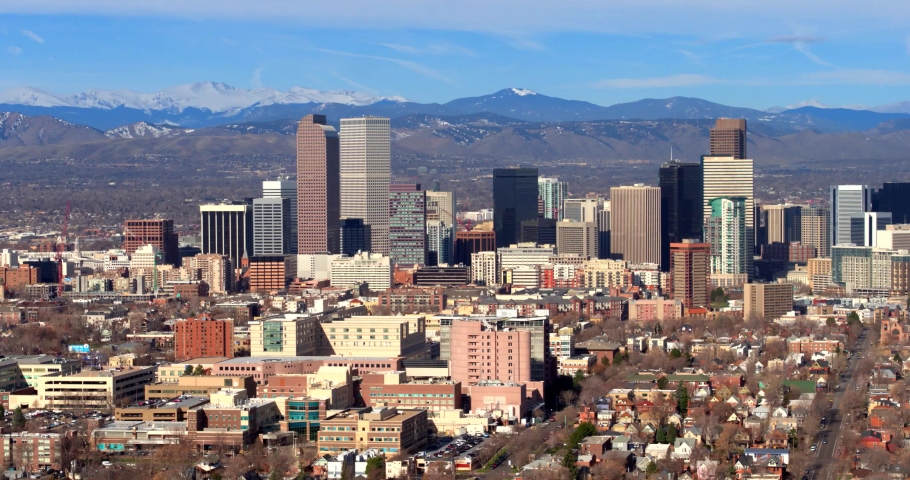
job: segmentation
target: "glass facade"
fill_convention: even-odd
[[[427,261],[426,208],[426,193],[422,190],[420,185],[391,185],[389,191],[389,240],[391,261],[395,264],[412,265],[426,265]]]
[[[538,170],[534,168],[508,168],[493,170],[494,224],[497,248],[517,244],[520,238],[522,221],[536,220],[538,211]]]
[[[662,165],[659,171],[659,184],[661,191],[661,213],[662,263],[661,268],[664,272],[669,270],[669,243],[681,243],[685,239],[701,239],[703,235],[702,227],[703,219],[703,191],[702,168],[700,164],[694,163],[680,163],[674,162]]]

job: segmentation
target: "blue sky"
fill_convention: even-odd
[[[400,95],[419,102],[443,102],[460,97],[486,94],[507,87],[529,88],[545,94],[606,105],[648,97],[693,96],[731,105],[765,108],[813,99],[829,105],[877,105],[910,99],[910,1],[885,0],[808,2],[804,1],[673,0],[455,1],[410,0],[309,2],[297,0],[159,0],[153,2],[126,0],[0,0],[0,89],[28,85],[59,93],[72,93],[91,88],[154,91],[171,85],[210,80],[245,88],[264,86],[279,89],[301,86],[325,90],[348,89],[383,95]]]

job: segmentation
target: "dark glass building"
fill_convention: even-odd
[[[342,255],[352,256],[360,252],[367,252],[371,251],[371,230],[370,225],[365,225],[363,219],[357,218],[343,218],[341,221],[341,232],[340,237]]]
[[[884,183],[882,188],[877,191],[877,195],[873,195],[873,210],[879,212],[891,212],[892,216],[892,220],[894,224],[901,224],[910,223],[910,183],[896,182]]]
[[[426,265],[428,254],[426,228],[426,192],[422,190],[420,184],[394,184],[389,186],[389,235],[390,255],[392,263],[398,265]]]
[[[522,222],[538,219],[538,170],[534,168],[507,168],[493,170],[494,228],[497,247],[506,247],[520,242]]]
[[[681,243],[685,239],[703,239],[703,217],[704,213],[703,198],[703,181],[701,164],[689,163],[670,162],[662,165],[659,172],[659,184],[661,192],[661,271],[668,271],[670,258],[669,252],[671,243]]]

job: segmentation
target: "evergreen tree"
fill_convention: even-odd
[[[17,429],[20,429],[26,426],[26,419],[22,411],[21,407],[17,407],[14,411],[12,419],[12,426]]]
[[[196,376],[200,376],[204,375],[204,367],[200,364],[198,364],[192,372],[192,375]]]
[[[681,415],[685,415],[687,412],[689,401],[689,396],[688,391],[683,382],[680,382],[676,392],[677,406],[677,410]]]
[[[656,463],[652,461],[648,465],[646,469],[646,474],[649,476],[654,475],[658,473],[658,471]]]
[[[675,359],[683,357],[682,356],[682,352],[677,348],[673,348],[670,353],[670,357]]]
[[[186,365],[183,374],[185,376],[189,376],[193,375],[193,367],[190,365]]]
[[[585,377],[586,377],[585,372],[580,369],[579,369],[575,371],[573,378],[573,385],[576,387],[580,386],[580,384],[584,381]]]
[[[659,389],[664,390],[665,390],[669,382],[669,380],[668,380],[665,376],[661,377],[657,380],[657,385]]]
[[[603,356],[601,360],[601,364],[606,367],[610,365],[610,360],[607,356]]]

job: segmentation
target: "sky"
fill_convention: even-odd
[[[833,106],[876,106],[910,99],[910,3],[905,0],[829,0],[825,2],[798,0],[546,0],[339,0],[324,2],[293,0],[0,0],[0,90],[25,85],[64,95],[94,88],[152,92],[166,87],[200,81],[216,81],[243,88],[268,87],[283,90],[296,86],[327,90],[354,90],[377,95],[396,95],[420,102],[443,102],[462,97],[485,95],[510,86],[530,89],[543,94],[607,105],[646,98],[697,97],[724,104],[762,109],[813,101]]]

